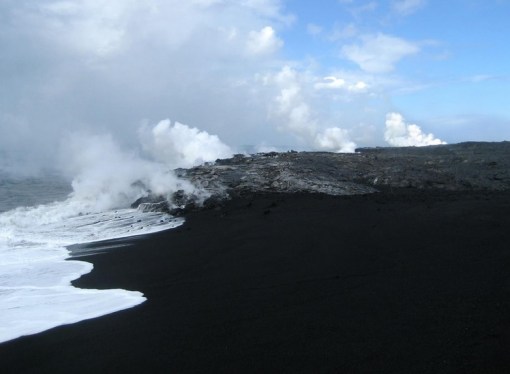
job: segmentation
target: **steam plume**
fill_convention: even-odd
[[[402,146],[426,146],[431,145],[446,144],[445,142],[437,138],[435,138],[433,134],[425,134],[417,124],[407,124],[401,114],[393,112],[386,114],[386,128],[384,136],[386,141],[391,145],[399,147]]]
[[[161,121],[151,129],[144,125],[139,131],[141,142],[143,147],[155,160],[173,168],[179,167],[188,168],[206,162],[214,161],[219,158],[230,158],[233,154],[232,150],[220,140],[218,136],[209,134],[205,131],[176,122],[172,125],[170,119],[166,119]]]
[[[115,208],[127,207],[138,198],[147,195],[149,191],[158,195],[168,196],[179,189],[189,193],[200,194],[190,183],[176,177],[172,169],[180,167],[191,167],[201,163],[231,156],[233,152],[218,137],[188,126],[178,123],[171,125],[169,120],[163,120],[153,127],[143,126],[139,132],[143,148],[150,157],[144,158],[134,150],[128,151],[122,148],[116,143],[111,135],[90,135],[74,133],[67,136],[61,147],[61,168],[72,178],[73,198],[83,203],[82,209],[89,212],[97,212]]]
[[[297,71],[286,65],[280,72],[273,77],[269,78],[270,82],[277,87],[278,93],[274,100],[273,106],[270,112],[271,117],[278,123],[281,130],[292,133],[304,142],[311,148],[337,152],[354,152],[356,144],[350,140],[349,133],[347,130],[334,126],[323,129],[320,128],[320,122],[319,118],[313,111],[311,106],[308,102],[305,90],[305,84],[302,80]]]

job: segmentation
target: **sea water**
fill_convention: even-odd
[[[0,343],[25,335],[34,334],[61,325],[73,323],[132,307],[146,300],[141,292],[134,290],[111,289],[107,290],[81,289],[72,286],[71,282],[92,270],[93,264],[70,258],[70,252],[65,248],[70,245],[151,233],[177,227],[184,221],[163,213],[152,212],[146,213],[130,208],[100,210],[92,208],[88,202],[73,195],[69,182],[55,175],[49,174],[32,178],[14,177],[0,173]]]

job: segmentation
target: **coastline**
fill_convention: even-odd
[[[94,265],[95,270],[72,283],[81,288],[120,288],[144,292],[148,300],[137,307],[0,344],[0,363],[11,373],[115,371],[130,372],[278,372],[441,373],[445,372],[484,373],[510,372],[510,251],[507,247],[510,242],[510,192],[450,192],[396,189],[375,194],[337,197],[314,194],[253,194],[231,200],[220,208],[189,213],[183,226],[148,236],[113,241],[99,245],[119,245],[90,255],[84,253],[99,244],[89,245],[79,255]]]

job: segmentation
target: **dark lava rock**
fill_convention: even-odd
[[[154,211],[163,212],[169,212],[170,208],[169,204],[167,200],[164,196],[160,195],[149,194],[148,196],[141,197],[131,204],[131,208],[137,208],[144,212],[150,212]]]
[[[424,189],[439,189],[451,191],[482,190],[510,190],[510,142],[468,142],[458,144],[421,147],[410,147],[360,148],[354,153],[303,152],[263,153],[252,155],[236,155],[229,159],[219,160],[189,169],[179,169],[175,171],[177,176],[190,182],[199,190],[207,194],[209,198],[205,200],[207,208],[213,208],[230,196],[269,192],[288,193],[321,193],[331,195],[348,195],[374,193],[382,189],[401,188]],[[198,196],[179,191],[172,196],[173,205],[169,210],[180,214],[204,206]],[[154,196],[151,201],[143,202],[152,204],[161,203]]]
[[[477,142],[424,147],[374,148],[361,148],[350,154],[319,152],[307,152],[265,153],[243,157],[239,155],[235,157],[181,171],[182,177],[214,194],[253,192],[310,192],[340,195],[362,194],[376,192],[380,187],[458,190],[502,190],[510,188],[510,142],[493,143]]]

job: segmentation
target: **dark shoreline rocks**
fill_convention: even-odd
[[[313,192],[334,195],[346,195],[376,192],[379,186],[397,187],[429,188],[451,190],[507,190],[510,186],[510,142],[492,143],[470,142],[450,145],[443,145],[423,147],[379,148],[361,148],[350,154],[319,152],[307,152],[265,153],[249,156],[237,155],[231,159],[219,160],[214,163],[178,171],[178,175],[214,193],[221,189],[228,192]]]
[[[387,189],[398,188],[433,189],[451,191],[472,191],[476,190],[499,191],[510,189],[510,142],[467,142],[458,144],[421,147],[408,147],[360,148],[354,153],[307,152],[263,153],[252,155],[236,155],[229,159],[223,159],[188,169],[175,169],[176,176],[192,183],[197,189],[205,191],[210,197],[202,202],[195,196],[179,191],[170,198],[171,204],[165,203],[166,199],[162,196],[157,197],[151,196],[135,203],[134,208],[144,203],[143,208],[167,211],[179,215],[191,210],[215,207],[227,198],[255,193],[317,193],[331,195],[354,195],[372,193]]]

